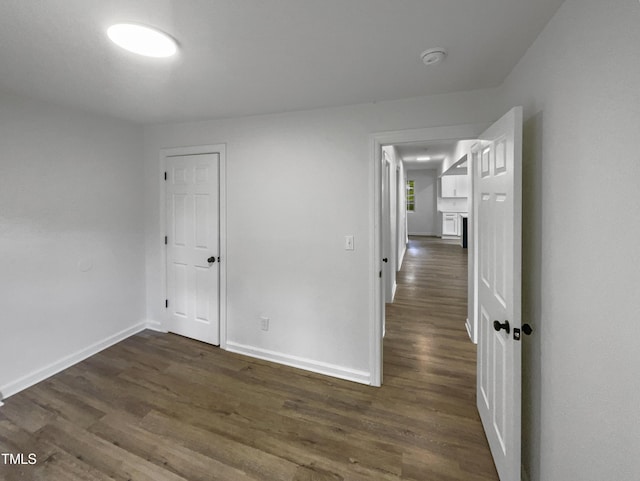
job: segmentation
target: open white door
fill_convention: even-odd
[[[220,277],[219,200],[219,153],[171,156],[166,158],[167,266],[167,289],[168,331],[218,346],[220,341],[219,281]]]
[[[385,302],[390,304],[393,300],[393,284],[395,280],[395,273],[392,267],[391,259],[393,254],[392,249],[391,208],[391,166],[387,153],[383,151],[382,182],[382,235],[383,241],[382,245],[383,263],[383,276],[385,288]],[[383,327],[383,337],[385,331]]]
[[[519,481],[521,470],[521,348],[520,339],[521,317],[521,215],[522,107],[515,107],[480,136],[482,147],[478,162],[474,166],[474,224],[478,272],[477,286],[478,290],[477,315],[478,322],[477,405],[498,473],[501,481]]]

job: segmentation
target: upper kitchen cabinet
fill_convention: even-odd
[[[440,177],[441,183],[441,198],[464,198],[468,197],[469,191],[468,175],[444,175]]]

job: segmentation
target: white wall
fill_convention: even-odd
[[[469,198],[447,198],[437,197],[437,210],[444,212],[459,212],[461,213],[469,211]],[[439,228],[441,231],[441,224]],[[441,219],[438,220],[441,222]]]
[[[640,475],[640,417],[638,413],[640,358],[640,250],[637,243],[640,238],[640,155],[637,143],[640,121],[640,4],[636,1],[567,0],[508,78],[503,89],[503,110],[518,104],[525,106],[524,148],[523,281],[524,320],[533,324],[535,334],[524,342],[524,441],[523,458],[532,481],[638,479]]]
[[[2,151],[0,166],[0,274],[0,391],[6,397],[88,353],[93,345],[142,327],[145,315],[143,203],[142,186],[142,128],[123,122],[104,119],[39,102],[2,94],[0,98],[0,130]]]
[[[460,160],[468,151],[472,145],[476,143],[475,138],[470,140],[460,140],[456,142],[451,154],[444,159],[441,165],[440,170],[440,174],[446,171],[454,164]]]
[[[436,208],[437,194],[437,170],[433,169],[429,170],[407,170],[407,180],[414,180],[415,204],[415,212],[407,212],[408,220],[408,229],[409,235],[422,235],[435,236],[440,235],[441,228],[438,225],[438,217]]]
[[[340,108],[237,119],[153,126],[145,128],[145,150],[147,233],[147,282],[148,318],[160,321],[164,318],[164,288],[161,284],[163,237],[161,230],[159,150],[164,147],[227,143],[227,240],[228,250],[227,271],[228,340],[230,344],[294,363],[302,361],[319,369],[328,365],[334,372],[366,382],[370,371],[369,344],[368,338],[372,301],[368,280],[371,274],[370,220],[372,215],[372,170],[369,164],[370,133],[435,126],[485,122],[499,117],[494,89]],[[258,323],[259,314],[271,317],[269,332],[260,331]],[[355,235],[355,251],[344,251],[345,234]]]

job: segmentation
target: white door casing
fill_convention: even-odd
[[[479,161],[481,153],[481,141],[471,145],[467,152],[469,176],[469,195],[467,225],[468,257],[468,306],[466,327],[471,340],[475,344],[477,344],[477,333],[478,329],[477,324],[477,274],[478,270],[477,265],[477,244],[475,232],[474,192],[475,192],[474,181],[475,183],[474,167]]]
[[[515,107],[480,136],[481,152],[474,168],[474,242],[477,249],[477,318],[478,322],[477,375],[477,405],[498,473],[501,481],[519,481],[521,469],[521,341],[513,336],[521,327],[521,207],[522,107]],[[509,331],[503,328],[498,331],[493,327],[495,321],[502,325],[509,322]]]
[[[406,218],[406,197],[406,184],[403,180],[402,171],[399,165],[396,168],[395,178],[396,180],[396,218],[395,263],[395,268],[396,272],[400,271],[403,259],[404,243],[403,226],[402,219]]]
[[[369,205],[369,240],[372,247],[370,254],[370,272],[369,276],[370,298],[369,350],[370,384],[374,386],[381,386],[383,379],[383,353],[384,299],[385,295],[384,284],[381,274],[382,270],[383,244],[383,205],[382,201],[383,169],[383,146],[397,143],[450,140],[454,141],[475,138],[486,128],[487,124],[469,124],[374,133],[370,135],[370,165],[369,175],[370,197],[371,201]],[[407,232],[405,216],[405,233]]]
[[[208,154],[167,156],[165,162],[167,176],[165,184],[167,243],[166,256],[168,330],[200,341],[216,345],[220,344],[220,157],[217,152]]]

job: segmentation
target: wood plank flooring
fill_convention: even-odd
[[[466,307],[466,250],[434,238],[412,238],[399,279],[396,303],[387,306],[387,331],[384,348],[384,387],[373,388],[244,357],[174,335],[145,331],[9,399],[0,410],[0,453],[36,453],[36,465],[4,465],[0,458],[0,480],[92,481],[237,480],[310,481],[369,480],[493,481],[498,480],[475,406],[475,347],[468,339],[464,326]]]

